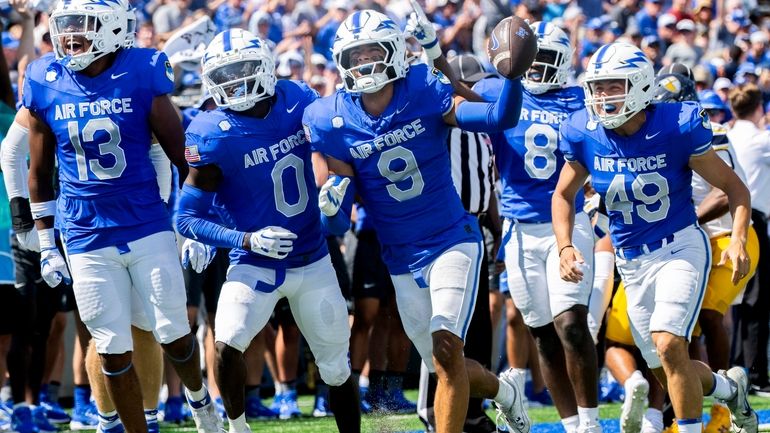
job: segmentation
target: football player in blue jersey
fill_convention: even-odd
[[[41,252],[41,275],[51,287],[71,277],[54,243],[54,215],[58,217],[74,278],[73,285],[81,318],[93,336],[111,396],[127,432],[147,432],[138,379],[132,364],[131,321],[139,311],[148,318],[151,328],[185,384],[199,432],[216,433],[222,426],[203,382],[198,364],[198,349],[186,319],[184,284],[169,215],[160,193],[149,153],[153,133],[171,160],[184,174],[187,169],[183,153],[183,131],[174,108],[167,95],[173,88],[173,74],[164,54],[151,49],[123,48],[131,26],[127,2],[120,0],[64,0],[57,5],[50,17],[51,36],[56,58],[44,57],[28,66],[22,100],[31,113],[29,130],[30,160],[29,188],[32,213],[38,230]],[[53,179],[56,159],[61,191],[57,203],[54,199]]]
[[[253,338],[265,325],[279,299],[286,297],[299,327],[315,356],[321,377],[330,388],[330,402],[339,430],[343,432],[360,432],[360,415],[356,384],[352,381],[348,358],[350,332],[347,311],[330,258],[321,224],[311,158],[312,150],[304,135],[301,120],[304,109],[319,96],[303,82],[276,79],[273,55],[265,42],[247,31],[234,29],[215,36],[202,58],[202,80],[220,108],[196,115],[186,132],[186,157],[191,167],[180,198],[177,226],[182,235],[212,246],[231,248],[231,266],[220,294],[215,330],[217,353],[216,380],[221,393],[232,433],[248,432],[244,411],[244,383],[247,371],[243,353]],[[214,196],[232,218],[232,229],[206,219]]]
[[[563,281],[558,275],[559,257],[551,222],[551,196],[556,186],[559,170],[564,164],[563,156],[558,148],[558,126],[569,114],[584,108],[584,95],[581,87],[566,87],[573,51],[566,33],[551,23],[535,22],[530,26],[538,39],[538,54],[523,80],[523,100],[520,118],[516,127],[505,131],[503,139],[493,139],[495,158],[502,184],[501,213],[505,219],[503,226],[503,244],[510,296],[507,301],[510,309],[515,304],[536,341],[544,378],[567,433],[601,431],[598,419],[596,352],[587,323],[587,307],[592,288],[593,271],[593,235],[590,219],[583,210],[583,194],[578,194],[572,243],[587,254],[584,266],[585,278],[579,282]],[[476,85],[473,89],[487,94],[490,86],[496,94],[501,80],[487,80]],[[527,370],[516,367],[516,373],[524,376]]]
[[[463,357],[463,341],[474,308],[482,249],[477,219],[465,212],[452,181],[446,139],[450,124],[469,131],[498,131],[512,127],[518,119],[521,100],[520,79],[505,80],[494,103],[454,101],[452,83],[439,70],[423,65],[407,65],[405,37],[390,18],[375,11],[363,10],[351,14],[338,29],[333,49],[333,57],[343,79],[343,88],[330,96],[316,101],[306,108],[303,120],[307,136],[315,148],[326,155],[330,170],[335,173],[321,189],[319,204],[330,228],[348,229],[353,197],[357,191],[365,204],[382,245],[382,255],[394,283],[399,311],[405,330],[431,371],[435,370],[439,378],[435,401],[436,426],[438,432],[460,432],[463,428],[469,396],[494,399],[506,424],[520,433],[529,432],[529,422],[523,402],[522,384],[507,371],[498,379],[478,363]],[[430,58],[445,62],[434,33],[426,40],[431,25],[424,17],[415,33]]]
[[[708,237],[698,225],[692,198],[691,180],[694,172],[727,195],[733,220],[730,243],[721,256],[721,263],[731,262],[733,283],[746,276],[750,266],[746,246],[750,207],[748,190],[733,170],[718,157],[711,146],[712,134],[708,117],[695,101],[650,105],[655,90],[652,64],[636,46],[621,43],[603,45],[591,58],[585,76],[586,108],[571,115],[560,127],[560,147],[567,161],[562,169],[552,203],[554,230],[559,248],[561,277],[567,281],[578,282],[585,277],[583,252],[572,242],[576,195],[590,173],[593,187],[604,198],[610,222],[610,234],[616,253],[617,268],[624,282],[633,337],[649,367],[669,391],[680,433],[700,433],[703,394],[725,401],[730,410],[733,431],[757,433],[757,417],[747,401],[747,378],[743,368],[737,367],[714,374],[706,364],[689,359],[688,344],[702,302],[711,261],[711,250]]]

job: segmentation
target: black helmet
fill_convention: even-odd
[[[698,101],[698,97],[695,89],[695,85],[693,81],[685,76],[677,73],[667,73],[669,74],[658,75],[655,80],[655,88],[653,98],[653,103],[666,102]]]

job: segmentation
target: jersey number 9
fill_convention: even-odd
[[[402,146],[398,146],[381,153],[377,164],[380,174],[391,182],[386,188],[390,196],[394,199],[400,202],[408,200],[421,194],[424,188],[425,184],[414,155],[410,150]],[[397,160],[403,161],[404,167],[401,169],[394,169],[390,166]],[[407,188],[403,188],[399,187],[398,183],[405,181],[411,179],[411,185]]]

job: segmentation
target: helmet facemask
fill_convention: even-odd
[[[523,85],[530,93],[537,94],[541,94],[554,89],[560,88],[566,84],[567,74],[566,67],[564,66],[567,61],[565,53],[561,51],[546,49],[540,49],[529,70],[526,72],[522,81]]]
[[[362,43],[347,47],[335,54],[335,60],[342,76],[345,87],[348,91],[358,93],[373,93],[379,91],[387,84],[400,78],[396,72],[395,56],[397,51],[393,41],[387,40],[383,41],[366,41]],[[377,47],[383,50],[381,54],[375,53]],[[358,62],[356,58],[361,58],[366,62]]]
[[[219,107],[227,108],[237,111],[244,111],[253,107],[257,102],[272,96],[275,88],[276,78],[272,70],[272,61],[259,58],[244,58],[229,62],[203,72],[203,79],[212,96]]]
[[[585,81],[584,86],[586,96],[585,105],[592,119],[599,122],[606,128],[613,129],[621,126],[650,103],[650,98],[639,99],[632,97],[638,92],[651,94],[652,90],[648,84],[646,89],[635,87],[633,75],[629,77],[625,76],[610,77],[606,76],[597,79]],[[606,82],[622,82],[625,89],[623,93],[607,96],[597,96],[595,90],[598,83],[610,84]],[[600,111],[597,106],[602,108]]]

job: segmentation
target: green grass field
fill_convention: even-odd
[[[301,396],[299,400],[300,410],[308,416],[298,419],[279,421],[258,421],[250,423],[253,432],[298,433],[328,433],[337,432],[333,418],[313,418],[308,415],[312,412],[313,396]],[[400,432],[414,430],[422,430],[423,426],[414,413],[407,415],[364,415],[362,423],[362,431],[368,433],[379,433]],[[529,412],[533,424],[558,422],[559,418],[555,409],[552,407],[531,408]],[[620,413],[620,404],[602,404],[600,408],[600,419],[617,419]],[[178,433],[194,431],[194,427],[191,423],[179,427],[167,424],[162,426],[161,433]],[[770,399],[751,396],[750,401],[755,410],[770,409]],[[704,413],[708,413],[711,405],[711,400],[707,398],[704,404]],[[416,399],[417,391],[406,391],[407,397],[412,400]],[[494,413],[490,411],[490,416],[494,417]],[[265,403],[270,404],[266,399]]]

